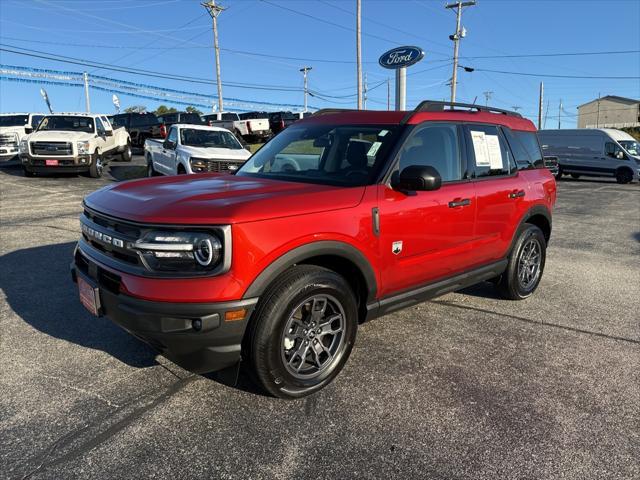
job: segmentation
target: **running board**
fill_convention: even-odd
[[[487,265],[449,278],[425,285],[421,287],[384,298],[380,300],[367,305],[367,310],[366,321],[388,314],[445,294],[465,288],[501,275],[506,269],[508,261],[505,259],[498,262]]]

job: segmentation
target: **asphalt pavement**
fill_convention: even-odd
[[[79,303],[69,272],[83,196],[105,184],[144,175],[144,160],[137,156],[131,164],[116,162],[102,179],[73,176],[24,178],[17,167],[0,167],[0,478],[22,479],[129,478],[260,478],[581,479],[640,479],[640,184],[619,185],[608,180],[570,180],[559,182],[559,197],[544,276],[536,295],[523,302],[499,300],[487,283],[370,322],[359,329],[356,346],[346,367],[330,387],[301,401],[284,401],[262,395],[244,376],[235,387],[214,376],[196,376],[181,369],[104,318],[92,318]]]

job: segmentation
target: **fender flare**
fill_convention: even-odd
[[[314,257],[331,255],[343,258],[352,262],[360,271],[365,279],[367,292],[367,303],[375,299],[377,291],[377,279],[373,268],[363,253],[355,247],[347,243],[339,241],[317,241],[300,246],[289,251],[271,263],[255,278],[244,293],[243,298],[251,298],[261,296],[270,284],[285,271],[292,266]]]
[[[507,253],[508,258],[510,256],[514,245],[517,240],[515,233],[519,230],[522,225],[526,223],[532,217],[536,215],[542,215],[549,222],[550,233],[552,229],[552,216],[550,210],[546,206],[542,205],[535,205],[528,210],[523,216],[517,227],[514,232],[514,236],[512,240]]]

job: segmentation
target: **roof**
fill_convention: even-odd
[[[7,112],[5,113],[0,113],[0,116],[21,115],[45,115],[44,113],[32,112]]]
[[[497,113],[492,113],[481,111],[424,111],[418,112],[404,111],[346,110],[323,114],[318,116],[314,115],[296,122],[296,125],[305,124],[334,124],[338,123],[366,125],[400,125],[407,116],[406,123],[412,125],[428,121],[446,121],[473,122],[505,126],[514,130],[535,131],[535,126],[529,119]]]
[[[618,96],[612,95],[606,95],[608,96],[601,97],[582,104],[577,107],[578,109],[584,106],[600,101],[604,100],[608,100],[629,105],[640,104],[640,100],[637,100],[625,97]]]
[[[184,124],[178,123],[180,124],[174,124],[170,127],[186,128],[213,131],[222,131],[232,133],[229,130],[221,127],[204,125],[194,124]]]
[[[46,116],[73,116],[90,117],[94,117],[109,116],[109,114],[98,113],[76,112],[55,112],[50,114],[46,114]]]

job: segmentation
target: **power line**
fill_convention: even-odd
[[[525,76],[546,77],[555,78],[578,79],[602,79],[625,80],[635,80],[640,79],[640,76],[588,76],[568,75],[564,75],[545,73],[517,72],[504,71],[500,70],[495,70],[479,68],[474,68],[474,70],[494,73],[516,75]]]
[[[476,56],[462,56],[459,58],[472,59],[488,59],[511,58],[521,58],[544,57],[580,56],[610,55],[617,54],[629,54],[640,53],[640,50],[624,50],[620,51],[607,51],[585,52],[558,52],[539,54],[515,54]]]

